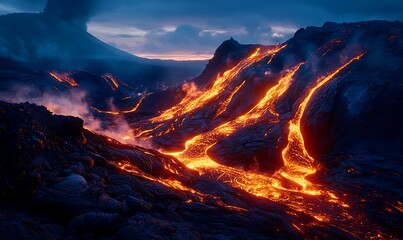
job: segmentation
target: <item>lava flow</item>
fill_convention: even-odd
[[[59,82],[62,83],[66,83],[73,87],[75,87],[79,86],[76,82],[71,76],[70,78],[70,74],[66,73],[60,73],[56,71],[51,71],[53,72],[49,72],[50,75]]]
[[[282,95],[286,90],[290,84],[296,72],[298,71],[302,64],[302,62],[288,72],[280,79],[278,84],[270,89],[266,94],[264,98],[259,101],[250,111],[232,121],[225,123],[214,129],[208,132],[203,133],[194,137],[185,143],[186,149],[179,153],[169,153],[176,157],[189,166],[187,167],[196,168],[204,168],[205,165],[217,167],[218,164],[211,163],[212,160],[207,156],[206,151],[221,139],[233,133],[238,130],[255,123],[259,120],[262,120],[267,111],[271,112],[275,112],[275,101],[273,101]]]
[[[126,114],[136,112],[138,108],[139,108],[143,101],[146,97],[146,95],[143,95],[133,108],[132,108],[128,110],[115,111],[101,110],[95,107],[91,106],[92,109],[99,113],[114,115]]]
[[[282,45],[284,46],[280,46],[266,49],[262,47],[255,50],[255,52],[248,57],[244,59],[231,69],[226,71],[214,81],[212,86],[208,89],[195,97],[191,95],[187,95],[180,103],[173,107],[163,112],[158,116],[150,120],[153,122],[161,122],[174,119],[201,108],[211,102],[215,100],[226,88],[239,73],[248,67],[257,62],[263,59],[268,56],[276,54],[287,45]],[[224,103],[221,108],[225,109],[226,107]]]
[[[315,86],[311,88],[308,94],[299,106],[293,118],[290,122],[289,128],[288,143],[287,147],[283,150],[282,154],[284,163],[284,167],[281,169],[280,174],[285,177],[301,185],[305,191],[310,191],[306,188],[312,185],[305,178],[307,175],[315,173],[316,169],[313,165],[314,159],[309,154],[306,149],[300,127],[301,119],[305,111],[307,105],[315,92],[324,85],[331,80],[341,71],[351,64],[351,63],[360,59],[365,54],[363,53],[353,58],[343,65],[325,77],[318,80]],[[316,193],[316,189],[310,189],[312,193]]]
[[[300,128],[301,119],[309,102],[318,89],[333,79],[343,70],[361,58],[365,54],[361,54],[351,59],[335,70],[324,77],[319,78],[309,90],[307,95],[302,98],[293,118],[289,122],[288,144],[282,152],[284,164],[275,174],[271,175],[243,170],[222,165],[211,159],[207,153],[210,148],[217,144],[217,142],[246,127],[261,122],[276,124],[280,121],[276,108],[278,101],[287,91],[294,80],[296,74],[304,63],[300,63],[283,73],[277,84],[269,89],[264,97],[248,112],[211,130],[195,136],[186,142],[183,152],[165,153],[175,157],[188,167],[196,170],[207,178],[225,183],[235,188],[241,189],[253,195],[268,198],[274,201],[283,203],[300,211],[308,213],[320,221],[325,221],[329,219],[329,215],[319,210],[325,207],[332,210],[332,215],[336,213],[339,217],[332,216],[333,220],[340,218],[352,219],[346,210],[350,207],[332,192],[320,186],[310,183],[305,177],[316,172],[313,159],[306,150]],[[255,53],[219,78],[219,83],[215,82],[212,88],[196,97],[197,101],[186,97],[179,105],[167,110],[160,116],[153,119],[153,121],[173,118],[191,111],[204,105],[221,91],[246,65],[251,65],[253,60],[258,61],[267,53],[257,57],[259,49]],[[233,98],[243,83],[229,96]],[[152,132],[162,124],[144,131]],[[185,102],[187,107],[193,106],[182,110],[178,106],[183,107]],[[222,112],[222,106],[218,111]]]
[[[286,205],[298,211],[306,213],[320,221],[330,221],[334,223],[345,221],[352,221],[349,205],[345,203],[345,198],[337,195],[326,187],[309,182],[305,177],[316,172],[315,160],[310,156],[305,147],[303,136],[300,129],[301,119],[311,99],[318,90],[333,79],[354,62],[360,59],[364,53],[352,58],[325,76],[315,80],[314,84],[305,90],[306,94],[301,97],[294,113],[288,121],[289,127],[286,147],[280,152],[283,160],[283,166],[273,174],[249,171],[223,165],[216,162],[208,155],[208,151],[220,141],[247,127],[259,124],[263,126],[288,123],[277,111],[278,102],[288,93],[291,85],[297,80],[297,74],[305,62],[301,62],[280,73],[276,84],[268,89],[264,97],[257,102],[249,111],[212,129],[194,136],[185,143],[185,149],[180,152],[165,152],[165,154],[173,156],[189,168],[196,170],[203,178],[224,183],[258,197],[263,197]],[[176,130],[172,122],[177,123],[181,126],[186,116],[196,110],[210,106],[219,97],[225,96],[211,117],[215,119],[225,111],[232,99],[237,97],[239,90],[245,85],[245,80],[234,85],[234,79],[239,77],[240,73],[253,64],[280,51],[285,46],[263,50],[259,48],[251,55],[226,72],[215,80],[210,88],[193,96],[188,95],[177,105],[163,112],[158,116],[145,121],[140,132],[138,128],[133,130],[135,137],[149,138],[162,136]],[[117,163],[117,167],[132,173],[175,189],[196,194],[200,199],[204,197],[202,193],[190,187],[185,186],[176,180],[158,179],[144,175],[138,171],[132,169],[128,163]],[[123,111],[115,112],[101,111],[93,108],[98,111],[115,115],[127,112]],[[297,230],[303,226],[296,226]],[[228,92],[231,87],[233,92]],[[141,104],[142,98],[137,105]]]
[[[119,87],[118,81],[117,80],[113,75],[108,73],[109,74],[105,74],[101,76],[108,84],[110,87],[112,91],[116,91]]]
[[[265,96],[250,110],[246,113],[209,131],[196,135],[185,143],[185,148],[182,152],[165,153],[174,156],[187,166],[208,174],[215,172],[217,177],[233,186],[244,190],[258,196],[270,197],[282,195],[278,190],[283,191],[299,192],[312,195],[319,195],[324,193],[304,178],[308,175],[315,173],[314,160],[306,151],[303,138],[300,129],[300,122],[307,105],[314,93],[352,63],[360,59],[365,54],[359,54],[326,76],[317,80],[315,85],[310,89],[308,94],[301,102],[289,126],[288,144],[282,152],[284,165],[274,176],[267,176],[263,174],[248,172],[218,164],[208,156],[207,151],[221,140],[237,131],[260,121],[265,121],[269,123],[279,123],[279,115],[276,111],[276,105],[281,96],[286,93],[293,80],[296,73],[304,63],[299,64],[284,73],[277,84],[268,90]],[[216,79],[212,87],[194,99],[185,97],[179,105],[165,111],[158,117],[150,121],[161,121],[171,119],[201,107],[222,91],[229,82],[242,70],[254,62],[260,60],[269,54],[274,54],[283,48],[278,48],[262,54],[259,49],[232,69],[225,72],[222,77]],[[143,131],[136,136],[142,136],[159,128],[163,123],[157,126]],[[301,187],[283,187],[283,181],[285,180]],[[233,97],[243,84],[236,88],[229,98]],[[218,113],[223,111],[221,105]],[[167,131],[159,133],[164,135]]]

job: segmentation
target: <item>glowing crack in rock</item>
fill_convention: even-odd
[[[70,75],[69,73],[60,73],[56,71],[52,71],[48,73],[51,75],[49,76],[51,76],[59,82],[62,83],[66,83],[70,85],[71,87],[75,87],[79,86],[76,82]]]

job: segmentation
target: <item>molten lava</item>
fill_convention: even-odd
[[[298,71],[302,64],[299,64],[291,70],[286,72],[285,76],[282,77],[277,85],[268,90],[265,96],[248,112],[232,121],[225,123],[214,129],[208,132],[203,133],[194,137],[185,144],[186,148],[183,152],[171,154],[179,159],[189,167],[194,168],[204,168],[204,165],[216,167],[219,165],[211,163],[212,160],[207,156],[207,150],[223,138],[233,133],[238,130],[255,123],[259,120],[263,120],[267,112],[271,113],[275,112],[275,100],[281,96],[286,90],[290,84],[296,72]]]
[[[365,54],[359,54],[323,77],[319,78],[306,90],[307,94],[302,96],[294,114],[289,123],[288,141],[286,147],[281,151],[284,164],[276,173],[269,175],[263,173],[248,171],[223,165],[216,162],[208,156],[208,151],[221,140],[249,126],[253,126],[258,123],[275,124],[286,120],[280,116],[276,108],[279,102],[288,91],[295,80],[298,72],[305,63],[301,62],[280,73],[276,84],[268,89],[264,97],[257,102],[249,111],[208,131],[199,134],[186,141],[184,151],[165,154],[174,156],[189,168],[196,170],[205,178],[221,182],[259,197],[263,197],[286,205],[296,210],[307,213],[319,221],[349,221],[353,219],[349,211],[349,205],[345,203],[345,197],[338,196],[330,190],[322,186],[309,182],[305,177],[317,171],[314,160],[307,152],[300,126],[302,117],[311,99],[318,90],[333,79],[354,62],[360,59]],[[245,81],[234,82],[241,72],[253,64],[271,56],[268,62],[270,64],[274,55],[285,46],[263,50],[259,48],[251,55],[240,62],[234,67],[215,79],[212,85],[204,91],[186,95],[180,103],[157,116],[145,122],[141,129],[133,129],[134,137],[139,138],[149,138],[162,136],[177,130],[176,127],[181,127],[187,115],[199,109],[218,104],[212,119],[215,119],[226,111],[230,103],[244,85]],[[185,186],[176,180],[156,179],[129,168],[127,164],[120,163],[120,168],[175,189],[190,192],[197,195],[201,198],[206,198],[203,194],[189,187]],[[339,41],[332,41],[323,51],[327,53],[329,48],[340,43]],[[213,102],[224,95],[224,100]],[[111,114],[125,113],[121,112],[104,112]],[[301,225],[295,225],[295,229],[302,229]],[[181,175],[174,170],[172,174]]]
[[[69,73],[60,73],[56,71],[51,71],[53,72],[49,72],[50,75],[59,82],[62,83],[66,83],[73,87],[75,87],[79,86],[76,82],[70,75]]]
[[[217,111],[214,117],[215,118],[216,118],[226,111],[230,102],[231,102],[233,98],[243,86],[244,85],[246,81],[244,80],[239,86],[235,88],[235,89],[230,95],[224,102],[220,104],[220,108]]]
[[[299,106],[293,118],[290,122],[289,128],[288,143],[287,147],[283,150],[282,154],[284,163],[284,167],[281,169],[280,174],[285,177],[301,185],[304,191],[314,194],[319,192],[313,188],[306,189],[312,185],[304,178],[308,175],[316,172],[314,165],[313,167],[314,160],[308,153],[306,149],[300,127],[302,117],[310,100],[317,90],[334,78],[341,71],[347,67],[352,63],[360,59],[365,54],[360,54],[350,60],[334,71],[323,78],[321,78],[317,81],[316,85],[311,88],[308,94]]]
[[[116,91],[119,87],[118,81],[117,80],[113,75],[108,73],[109,74],[105,74],[101,76],[108,84],[110,87],[112,91]]]
[[[199,109],[215,100],[219,95],[225,91],[225,90],[240,72],[244,70],[253,64],[263,59],[268,56],[273,55],[277,53],[287,45],[282,45],[284,46],[280,46],[266,49],[262,48],[257,48],[253,54],[239,62],[236,66],[229,70],[225,71],[222,75],[218,77],[213,81],[213,84],[210,88],[196,96],[191,95],[187,95],[181,102],[172,108],[166,110],[156,117],[150,120],[153,122],[161,122],[174,119],[196,110]],[[226,107],[224,103],[221,107],[225,109]]]
[[[300,63],[283,73],[277,84],[269,89],[264,97],[250,110],[246,113],[209,131],[196,135],[185,143],[185,151],[174,153],[165,153],[176,157],[188,167],[196,170],[208,178],[226,183],[236,188],[241,189],[254,195],[263,197],[286,204],[300,211],[307,212],[320,221],[325,221],[330,218],[320,211],[320,203],[345,217],[351,217],[345,209],[350,207],[332,192],[309,182],[305,177],[316,172],[313,159],[306,150],[300,128],[300,122],[306,108],[313,95],[324,85],[333,79],[344,69],[354,62],[360,59],[364,54],[359,54],[326,76],[317,80],[314,86],[309,89],[307,95],[302,99],[294,116],[290,121],[288,143],[282,153],[284,165],[278,172],[271,176],[260,173],[250,172],[222,165],[212,160],[207,153],[209,149],[222,139],[227,137],[237,131],[261,121],[269,123],[279,123],[279,115],[276,110],[277,101],[286,93],[294,79],[296,74],[304,63]],[[195,98],[196,102],[186,97],[178,106],[183,106],[184,102],[191,103],[192,108],[187,108],[182,111],[176,106],[166,111],[154,120],[163,121],[156,127],[142,131],[135,136],[140,137],[150,132],[157,131],[164,123],[163,119],[169,119],[193,110],[206,104],[212,97],[221,93],[217,90],[207,89],[207,96],[203,93]],[[223,75],[229,77],[214,83],[213,88],[225,89],[223,84],[231,81],[241,69],[235,67]],[[258,61],[258,51],[240,63],[250,65],[252,59]],[[241,83],[228,98],[232,99],[243,85],[245,83]],[[158,133],[163,134],[174,130],[173,124],[169,129]],[[223,112],[226,107],[220,107],[218,113]],[[305,197],[315,195],[315,199]],[[318,203],[318,198],[323,199]]]
[[[341,44],[341,40],[336,39],[332,39],[332,40],[325,44],[316,51],[323,56],[327,55],[328,53],[332,51],[333,48],[340,44]]]
[[[116,115],[132,113],[136,112],[138,108],[139,108],[143,101],[146,97],[146,95],[143,95],[134,107],[128,110],[115,111],[101,110],[95,107],[91,106],[92,109],[99,113],[114,115]]]

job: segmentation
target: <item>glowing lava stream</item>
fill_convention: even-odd
[[[318,195],[323,193],[304,178],[308,175],[316,172],[316,169],[312,166],[314,160],[306,151],[300,128],[300,121],[308,103],[315,92],[353,62],[360,59],[364,54],[358,55],[325,77],[318,80],[316,85],[311,89],[308,94],[301,103],[294,117],[290,122],[290,130],[288,138],[288,144],[282,153],[285,166],[278,171],[281,176],[302,186],[301,190],[283,188],[281,180],[275,177],[270,177],[265,175],[241,170],[221,165],[212,160],[207,154],[208,149],[216,144],[221,139],[241,128],[254,123],[261,119],[262,115],[268,110],[276,117],[275,108],[276,101],[284,94],[290,85],[294,75],[299,69],[302,63],[296,66],[280,79],[278,84],[270,89],[262,100],[252,109],[247,113],[230,122],[224,124],[211,131],[198,135],[186,142],[184,151],[176,153],[164,153],[174,156],[188,167],[198,170],[205,174],[218,176],[217,179],[227,183],[236,188],[239,188],[257,196],[261,196],[273,199],[281,196],[284,191],[289,192],[299,192],[311,195]],[[333,194],[329,193],[328,194],[332,201],[342,204]]]
[[[186,147],[184,151],[177,153],[166,153],[177,158],[188,167],[206,173],[214,172],[218,180],[225,182],[234,187],[242,189],[257,196],[269,197],[269,198],[281,196],[274,188],[281,188],[281,184],[278,179],[270,178],[264,175],[245,171],[221,165],[212,160],[207,154],[208,149],[215,145],[221,139],[236,131],[261,120],[268,111],[277,117],[274,113],[276,100],[287,90],[291,83],[296,72],[299,70],[303,63],[300,63],[292,69],[286,72],[284,76],[279,80],[278,84],[269,89],[266,94],[250,111],[234,120],[226,123],[218,127],[211,131],[198,135],[186,142]]]
[[[221,139],[229,135],[238,130],[255,123],[265,115],[267,111],[275,112],[275,100],[281,96],[284,93],[291,83],[294,75],[299,69],[302,63],[286,73],[279,81],[277,85],[268,90],[264,98],[261,99],[250,111],[234,120],[221,125],[214,129],[196,136],[190,140],[186,142],[185,146],[186,146],[185,150],[179,153],[169,153],[176,157],[189,167],[194,168],[203,167],[204,163],[194,161],[195,158],[200,158],[204,159],[208,158],[206,152],[208,148],[213,146]],[[198,166],[198,164],[202,164],[202,166]]]
[[[55,71],[51,71],[53,72],[49,72],[50,75],[59,82],[62,83],[67,83],[71,86],[74,87],[79,86],[75,81],[74,79],[70,77],[68,73],[59,73]]]
[[[313,166],[314,160],[308,153],[306,149],[300,127],[301,119],[306,109],[308,103],[316,91],[331,80],[341,71],[354,62],[360,59],[365,53],[363,53],[353,58],[337,69],[325,77],[319,80],[300,104],[293,118],[290,122],[289,128],[288,143],[286,147],[282,152],[282,155],[284,163],[284,167],[280,171],[281,175],[301,185],[304,191],[313,194],[317,193],[317,190],[313,188],[311,183],[305,179],[306,176],[315,173],[316,171],[315,167]]]
[[[90,106],[92,109],[99,113],[109,114],[111,115],[115,115],[126,114],[136,112],[138,108],[139,108],[143,101],[146,97],[146,95],[143,95],[141,98],[133,108],[129,110],[115,111],[113,111],[101,110],[92,106]]]
[[[151,118],[151,122],[161,122],[174,119],[184,115],[188,113],[198,109],[212,101],[221,94],[231,81],[233,81],[239,73],[254,63],[255,63],[270,55],[274,55],[286,46],[286,45],[276,47],[264,50],[261,48],[257,48],[255,52],[248,57],[244,59],[231,69],[224,72],[221,76],[216,79],[211,87],[197,96],[196,97],[190,96],[186,96],[180,103],[173,107],[163,112],[158,116],[152,119]]]
[[[116,91],[119,87],[118,81],[117,81],[113,75],[108,73],[108,74],[101,75],[102,78],[107,82],[110,87],[112,91]]]

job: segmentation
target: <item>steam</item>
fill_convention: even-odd
[[[0,93],[0,99],[9,102],[18,103],[29,102],[44,106],[54,114],[78,117],[83,119],[85,128],[98,134],[105,135],[124,143],[137,145],[149,148],[153,147],[149,141],[138,140],[134,138],[128,123],[122,116],[115,116],[106,126],[105,122],[95,117],[90,110],[90,108],[86,101],[86,92],[81,90],[70,90],[62,93],[56,92],[42,92],[35,88],[30,86],[17,86],[7,92]]]
[[[187,82],[182,85],[182,90],[187,93],[186,94],[187,97],[192,98],[196,97],[201,94],[201,92],[198,88],[196,84],[193,82]]]

